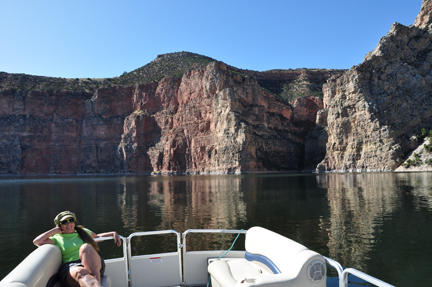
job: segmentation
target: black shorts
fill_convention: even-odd
[[[68,286],[67,283],[67,277],[69,273],[70,268],[77,267],[75,266],[80,266],[84,267],[82,263],[81,264],[81,259],[78,260],[69,262],[61,264],[61,265],[58,272],[59,280],[62,284],[64,286]],[[101,278],[104,274],[105,270],[105,263],[103,258],[101,257],[100,256],[102,265],[100,272],[100,274]]]

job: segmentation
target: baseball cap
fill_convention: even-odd
[[[54,218],[54,222],[57,227],[63,220],[64,220],[71,217],[76,221],[76,217],[74,213],[70,211],[62,211]]]

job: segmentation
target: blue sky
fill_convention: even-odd
[[[310,0],[306,1],[280,0],[253,1],[231,0],[227,1],[163,0],[152,1],[142,0],[76,0],[72,1],[60,0],[0,0],[0,71],[36,75],[70,78],[102,78],[120,76],[124,71],[129,72],[150,62],[159,54],[187,51],[208,56],[239,68],[261,71],[273,69],[310,68],[348,69],[362,62],[364,56],[376,46],[380,38],[386,35],[394,21],[411,26],[421,7],[421,0]]]

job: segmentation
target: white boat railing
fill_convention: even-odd
[[[346,286],[348,286],[348,276],[351,274],[366,281],[379,287],[394,287],[396,286],[387,283],[378,279],[353,268],[348,268],[343,271],[343,281],[346,282]]]
[[[207,276],[207,269],[206,265],[200,264],[198,269],[200,268],[204,270],[203,272],[198,272],[195,262],[203,258],[218,257],[223,254],[225,250],[197,251],[188,251],[187,246],[187,235],[194,233],[234,234],[246,234],[247,230],[208,229],[190,229],[181,234],[174,230],[139,232],[131,234],[126,240],[127,252],[127,260],[129,263],[129,270],[130,286],[139,287],[147,287],[152,285],[144,285],[141,283],[137,283],[138,280],[132,280],[133,276],[133,270],[132,261],[133,261],[131,245],[131,238],[138,236],[144,236],[168,234],[171,233],[177,235],[177,252],[172,256],[178,256],[178,267],[179,273],[178,285],[191,286],[198,285],[202,285],[203,276]],[[327,263],[337,271],[339,287],[349,287],[348,280],[349,275],[353,275],[367,282],[379,287],[396,287],[394,286],[362,272],[352,268],[345,269],[336,261],[330,258],[324,257]],[[245,251],[234,251],[228,256],[233,257],[241,257]],[[152,254],[147,256],[150,260],[152,256],[162,256],[162,254]],[[194,268],[188,268],[189,263],[193,264]],[[183,254],[183,265],[180,254]],[[193,269],[193,271],[189,272],[189,269]],[[201,274],[197,275],[197,273],[202,273],[206,275]]]
[[[339,287],[347,287],[348,285],[344,283],[346,281],[343,281],[343,271],[344,271],[342,266],[336,261],[331,259],[324,256],[323,256],[327,263],[334,268],[335,268],[338,274],[339,283]]]
[[[208,282],[209,278],[208,277],[207,265],[209,260],[216,259],[227,253],[227,250],[212,250],[192,251],[188,251],[187,240],[187,236],[191,234],[201,234],[205,233],[222,234],[237,234],[241,232],[245,234],[248,230],[237,230],[215,229],[189,229],[182,234],[183,252],[183,266],[184,286],[205,286]],[[231,258],[244,258],[245,251],[231,251],[227,256]]]
[[[349,268],[345,269],[336,261],[329,258],[323,256],[328,264],[335,268],[338,274],[339,282],[339,287],[347,287],[349,286],[348,281],[348,277],[350,274],[355,276],[367,282],[379,287],[395,287],[395,286],[387,283],[367,274],[353,268]]]
[[[129,278],[130,286],[137,287],[169,286],[177,286],[182,285],[183,281],[182,275],[181,250],[180,233],[174,230],[163,230],[159,231],[155,231],[139,232],[131,234],[127,239],[127,256],[129,264]],[[176,244],[177,251],[175,252],[152,254],[140,255],[132,256],[132,246],[131,242],[132,238],[136,237],[160,235],[165,235],[168,234],[176,234],[177,246]],[[167,272],[168,269],[171,272]]]
[[[216,229],[189,229],[182,234],[183,250],[183,254],[184,256],[187,251],[186,244],[186,236],[190,233],[215,233],[234,234],[243,233],[241,234],[246,234],[247,230],[236,230]]]
[[[106,267],[106,273],[110,275],[112,286],[129,286],[128,269],[127,246],[128,246],[127,239],[120,235],[119,235],[122,241],[122,245],[123,257],[119,258],[105,259]],[[114,237],[110,236],[111,237],[103,237],[95,238],[95,242],[100,242],[110,240],[114,240]]]

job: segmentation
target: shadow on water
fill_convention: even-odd
[[[432,280],[424,276],[431,267],[432,249],[429,245],[432,233],[429,227],[432,219],[432,173],[365,173],[361,174],[288,174],[266,175],[185,176],[62,177],[38,178],[0,178],[0,279],[10,272],[34,247],[31,242],[37,235],[53,227],[53,217],[62,210],[71,210],[75,212],[80,223],[97,233],[115,230],[125,237],[137,231],[165,230],[172,229],[181,232],[191,229],[246,229],[256,225],[270,229],[299,242],[314,250],[339,262],[344,266],[355,268],[397,286],[431,286]],[[162,236],[155,238],[134,238],[133,254],[147,254],[152,252],[173,251],[172,238]],[[187,239],[191,250],[216,249],[228,248],[233,240],[232,235],[222,237],[203,235]],[[111,242],[102,242],[101,253],[105,258],[119,257],[122,251]],[[242,248],[242,242],[236,248]]]

